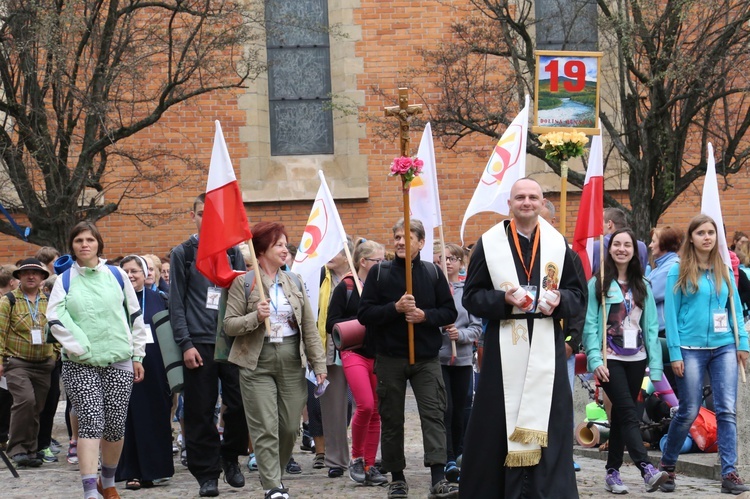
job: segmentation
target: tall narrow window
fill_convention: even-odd
[[[594,51],[598,50],[598,32],[597,19],[598,13],[596,0],[535,0],[536,30],[536,48],[541,50]]]
[[[331,105],[330,47],[328,28],[328,11],[327,0],[268,0],[266,7],[267,46],[271,151],[271,155],[305,155],[333,153],[333,121]]]

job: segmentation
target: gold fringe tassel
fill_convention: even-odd
[[[504,466],[509,467],[524,467],[537,465],[541,459],[541,448],[536,450],[526,451],[513,451],[508,453],[505,460]]]
[[[544,431],[528,429],[526,428],[516,427],[516,428],[509,438],[510,441],[526,444],[536,444],[542,447],[548,447],[548,433]]]

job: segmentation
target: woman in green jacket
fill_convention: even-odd
[[[629,491],[620,478],[619,470],[623,461],[624,447],[627,447],[633,462],[637,464],[648,492],[654,491],[669,478],[666,472],[658,472],[649,460],[640,432],[636,403],[647,365],[652,380],[660,380],[663,370],[661,349],[658,338],[658,325],[655,302],[643,274],[638,254],[636,236],[628,229],[620,229],[612,235],[604,264],[604,279],[597,275],[589,281],[589,298],[583,336],[589,371],[594,373],[612,403],[608,459],[606,466],[605,490],[617,494],[623,494]],[[602,359],[603,337],[602,290],[608,290],[605,302],[607,358],[606,366]]]

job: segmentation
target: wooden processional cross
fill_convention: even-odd
[[[400,132],[400,155],[406,157],[410,156],[410,143],[409,130],[410,126],[409,121],[413,116],[422,112],[422,105],[408,105],[408,88],[399,88],[399,106],[385,107],[385,117],[395,116],[399,120]],[[410,205],[409,202],[409,184],[402,175],[403,208],[404,214],[404,230],[406,258],[405,270],[406,278],[406,292],[413,295],[412,276],[412,271],[410,263],[411,257]],[[407,323],[408,331],[409,363],[414,365],[415,361],[414,334],[414,327],[412,323]]]

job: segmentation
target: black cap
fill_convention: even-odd
[[[13,273],[13,278],[19,279],[19,273],[24,270],[34,270],[42,272],[45,276],[45,279],[49,277],[50,273],[46,266],[45,266],[37,259],[33,258],[29,258],[22,261],[20,265]]]

